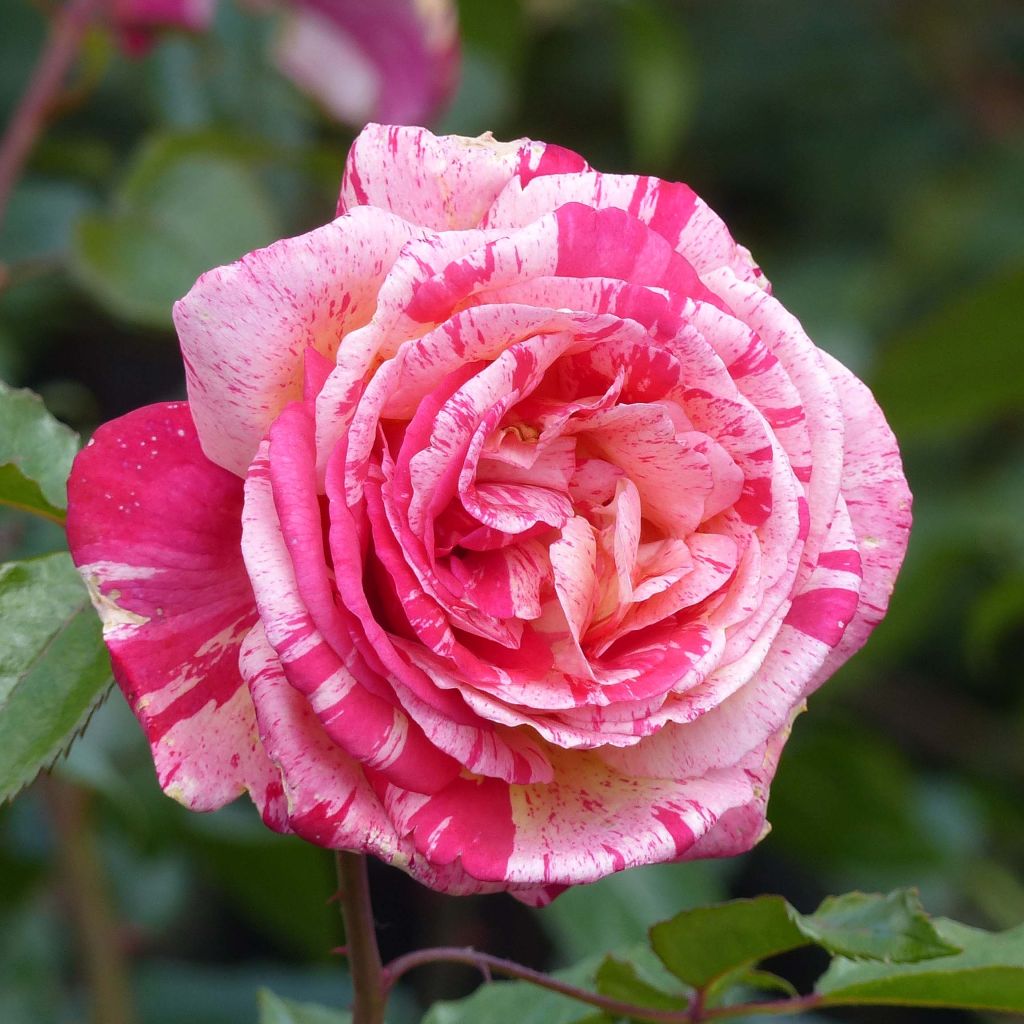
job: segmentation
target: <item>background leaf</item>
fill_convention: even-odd
[[[872,376],[872,387],[898,435],[906,440],[914,435],[947,436],[1007,414],[1024,412],[1024,388],[1021,381],[1021,325],[1024,320],[1024,268],[991,279],[956,297],[898,336],[884,350]]]
[[[170,136],[152,141],[140,154],[116,195],[111,212],[84,216],[79,222],[73,251],[73,267],[80,282],[95,298],[117,314],[143,324],[170,327],[171,307],[206,269],[229,262],[280,237],[280,226],[265,192],[247,164],[215,144],[203,149],[182,138]]]
[[[98,619],[91,606],[87,592],[67,553],[61,553],[0,566],[0,620],[4,625],[4,642],[0,649],[0,802],[9,799],[66,749],[110,687],[110,666]]]

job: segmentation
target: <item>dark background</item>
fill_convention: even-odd
[[[1024,357],[1024,4],[994,0],[630,2],[623,0],[463,0],[463,87],[436,127],[464,134],[527,135],[578,149],[599,170],[644,172],[689,182],[727,221],[814,339],[870,382],[903,444],[917,524],[891,612],[864,652],[813,698],[784,755],[769,810],[775,830],[753,854],[727,862],[645,868],[567,894],[538,914],[505,897],[443,899],[378,864],[373,876],[385,955],[427,943],[470,944],[547,968],[638,941],[649,924],[689,903],[774,890],[808,911],[828,892],[919,885],[927,909],[995,930],[1024,922]],[[93,33],[63,114],[35,151],[0,235],[0,378],[39,390],[55,413],[86,434],[101,420],[184,391],[168,308],[202,269],[330,218],[350,133],[331,123],[268,66],[264,50],[272,20],[223,1],[214,32],[200,38],[166,37],[145,59],[127,60],[104,33]],[[345,999],[329,854],[266,832],[242,802],[212,816],[191,815],[158,793],[145,743],[119,695],[113,694],[59,770],[0,812],[0,1022],[46,1024],[84,1020],[83,954],[68,914],[82,896],[67,851],[96,852],[131,971],[142,1024],[253,1022],[256,987],[339,1006]],[[46,20],[30,0],[0,0],[0,111],[10,111],[37,55]],[[455,969],[421,976],[396,1007],[395,1021],[418,1020],[415,1000],[465,992],[474,979]],[[59,547],[60,531],[0,517],[0,547],[7,558]],[[800,958],[782,966],[804,986],[821,964]],[[842,1019],[909,1022],[917,1016],[887,1009]],[[971,1020],[970,1015],[931,1013],[927,1020]]]

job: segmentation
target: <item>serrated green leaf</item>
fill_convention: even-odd
[[[610,955],[602,963],[595,976],[595,982],[598,992],[611,998],[645,1007],[661,1010],[685,1010],[689,1003],[688,999],[681,995],[665,992],[642,976],[636,964]],[[639,1021],[650,1020],[640,1014],[631,1019]]]
[[[886,895],[855,893],[826,898],[814,914],[800,918],[799,926],[806,935],[828,951],[845,957],[900,962],[912,962],[959,953],[959,947],[944,940],[924,911],[915,890],[900,889]]]
[[[102,640],[100,623],[92,609],[85,587],[66,552],[0,566],[0,620],[4,625],[4,636],[0,651],[0,802],[10,799],[62,753],[86,723],[92,711],[104,697],[110,685],[109,659]]]
[[[1024,409],[1024,392],[1020,377],[1020,325],[1024,316],[1024,269],[1018,269],[959,296],[898,338],[883,351],[870,384],[895,431],[902,438],[918,435],[950,435],[976,424],[992,422],[997,416]]]
[[[818,983],[815,990],[825,997],[822,1005],[891,1005],[995,1010],[1007,1012],[1024,1012],[1024,925],[999,933],[990,933],[945,920],[936,920],[936,928],[943,940],[962,949],[958,954],[914,963],[892,964],[836,959]]]
[[[48,413],[39,397],[30,391],[12,388],[0,381],[0,502],[62,522],[66,505],[66,480],[78,447],[78,436]]]
[[[707,988],[726,974],[781,953],[814,943],[837,955],[904,962],[949,955],[957,950],[937,934],[912,890],[899,890],[887,895],[854,893],[825,900],[813,915],[801,915],[780,896],[764,896],[685,911],[651,928],[651,945],[666,967],[679,979],[696,988]]]
[[[165,137],[149,143],[116,194],[114,209],[107,214],[90,214],[79,221],[73,248],[73,269],[80,283],[115,314],[148,325],[169,328],[172,304],[186,292],[204,270],[233,261],[281,235],[272,206],[244,160],[232,154],[218,141],[205,146],[194,138]]]
[[[279,997],[268,989],[263,988],[258,991],[259,1024],[350,1024],[352,1017],[349,1012],[337,1010],[315,1004],[297,1002]]]
[[[738,968],[810,943],[795,921],[798,915],[781,896],[762,896],[754,899],[743,899],[681,912],[671,919],[653,926],[650,931],[652,947],[667,968],[683,982],[696,988],[705,988],[721,976]]]

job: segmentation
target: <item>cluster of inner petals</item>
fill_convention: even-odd
[[[749,610],[761,581],[755,570],[761,508],[753,519],[737,507],[748,481],[728,448],[707,429],[707,392],[689,389],[679,364],[649,338],[607,331],[597,339],[583,331],[516,339],[491,363],[466,362],[419,394],[411,417],[393,416],[409,406],[407,394],[380,407],[373,451],[360,477],[372,542],[367,549],[369,592],[377,596],[375,614],[412,661],[443,685],[491,695],[492,701],[473,701],[476,712],[500,722],[531,724],[560,746],[630,745],[674,718],[690,718],[683,699],[714,667],[737,607]],[[401,381],[400,359],[390,381]],[[509,707],[523,717],[508,719]]]

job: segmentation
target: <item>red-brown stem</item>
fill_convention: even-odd
[[[338,850],[336,857],[340,904],[346,932],[346,952],[348,957],[354,994],[352,1010],[353,1024],[383,1024],[388,988],[383,970],[375,931],[365,856]]]
[[[82,39],[102,0],[68,0],[67,4],[54,16],[47,40],[27,86],[0,141],[0,224],[2,224],[8,200],[33,145],[45,126],[48,116],[65,80],[68,71],[78,53]]]
[[[616,1015],[664,1024],[696,1024],[750,1014],[769,1015],[805,1012],[822,1005],[822,996],[812,995],[777,1001],[707,1009],[697,1000],[684,1010],[660,1010],[616,1000],[564,982],[519,964],[469,948],[453,947],[439,947],[415,951],[397,958],[384,968],[384,980],[389,989],[408,971],[433,962],[448,962],[465,964],[475,967],[483,973],[492,972],[531,983]]]

